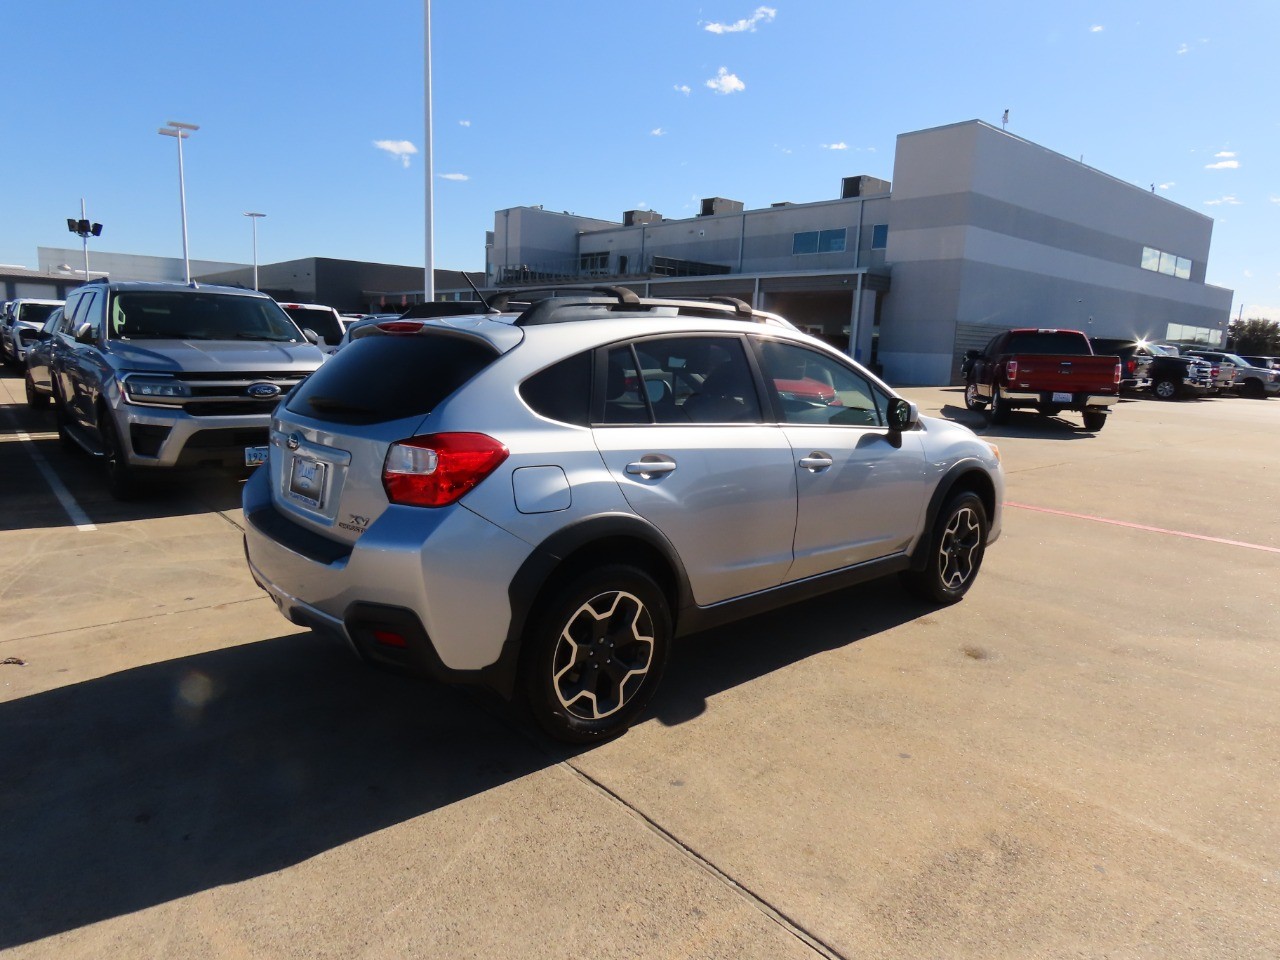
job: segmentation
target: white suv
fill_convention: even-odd
[[[938,603],[959,601],[975,580],[986,546],[999,536],[1003,479],[997,450],[957,423],[919,417],[915,407],[857,364],[782,320],[739,303],[640,299],[626,289],[598,288],[594,295],[545,299],[520,312],[372,324],[286,398],[273,416],[268,463],[245,487],[246,552],[253,576],[291,621],[341,636],[368,662],[452,681],[477,681],[522,698],[541,727],[564,740],[589,741],[625,730],[653,695],[674,637],[886,574],[899,573],[912,590]]]

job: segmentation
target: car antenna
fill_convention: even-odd
[[[487,313],[499,313],[482,294],[466,272],[462,271],[463,276],[470,286],[480,301],[485,307]]]

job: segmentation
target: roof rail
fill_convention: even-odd
[[[602,319],[649,312],[654,308],[674,308],[677,315],[701,317],[707,319],[741,319],[759,323],[793,327],[788,321],[774,314],[755,310],[742,300],[726,296],[681,299],[669,298],[641,298],[626,290],[629,296],[619,300],[607,299],[603,297],[550,297],[537,300],[515,320],[517,326],[531,326],[595,318],[588,315],[594,307]],[[618,288],[593,287],[584,289],[613,291]]]
[[[547,285],[507,289],[503,291],[509,299],[518,296],[526,300],[558,298],[563,291],[578,293],[592,293],[605,295],[614,298],[618,303],[638,305],[640,298],[631,289],[614,285]],[[524,295],[544,292],[549,295],[544,298],[536,298]]]

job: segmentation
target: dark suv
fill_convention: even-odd
[[[1179,356],[1174,349],[1140,340],[1091,338],[1095,352],[1118,355],[1122,364],[1122,388],[1137,390],[1149,390],[1156,397],[1163,400],[1194,398],[1208,395],[1213,389],[1212,364],[1199,358]]]

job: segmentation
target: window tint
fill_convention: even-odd
[[[628,411],[639,407],[659,423],[759,423],[762,419],[760,402],[742,341],[735,337],[686,336],[642,340],[634,343],[634,358],[628,366],[622,349],[610,351],[609,374],[611,381],[606,397],[606,417],[632,415]]]
[[[528,378],[519,387],[520,396],[535,413],[552,420],[584,426],[589,423],[592,355],[588,352],[563,360]]]
[[[834,252],[841,252],[845,251],[846,235],[846,228],[801,232],[793,235],[793,255]]]
[[[91,335],[96,338],[101,331],[102,319],[102,311],[100,307],[102,297],[98,291],[90,291],[83,295],[77,307],[71,331],[72,336],[82,324],[89,323]]]
[[[427,414],[496,358],[496,352],[478,342],[445,335],[372,335],[351,343],[302,383],[286,405],[290,411],[316,419],[353,424],[369,424]]]
[[[888,224],[878,224],[873,226],[872,231],[872,249],[885,249],[887,246],[888,228]]]
[[[284,310],[300,329],[310,329],[322,338],[324,342],[330,345],[336,345],[341,342],[343,331],[339,319],[333,310],[325,308],[290,306],[283,306]]]
[[[761,341],[762,365],[766,383],[775,392],[784,422],[799,424],[827,424],[851,426],[883,426],[888,397],[878,396],[868,380],[834,358],[802,346],[769,340]]]
[[[43,324],[57,306],[52,304],[44,304],[26,303],[21,305],[19,315],[15,318],[15,322],[19,321]]]
[[[1086,337],[1078,333],[1061,332],[1053,333],[1029,332],[1029,333],[1012,333],[1004,349],[1004,353],[1039,355],[1089,355],[1090,351]]]
[[[296,342],[301,340],[300,332],[275,303],[267,298],[211,293],[120,292],[114,297],[110,313],[110,335],[122,339],[253,340]]]

